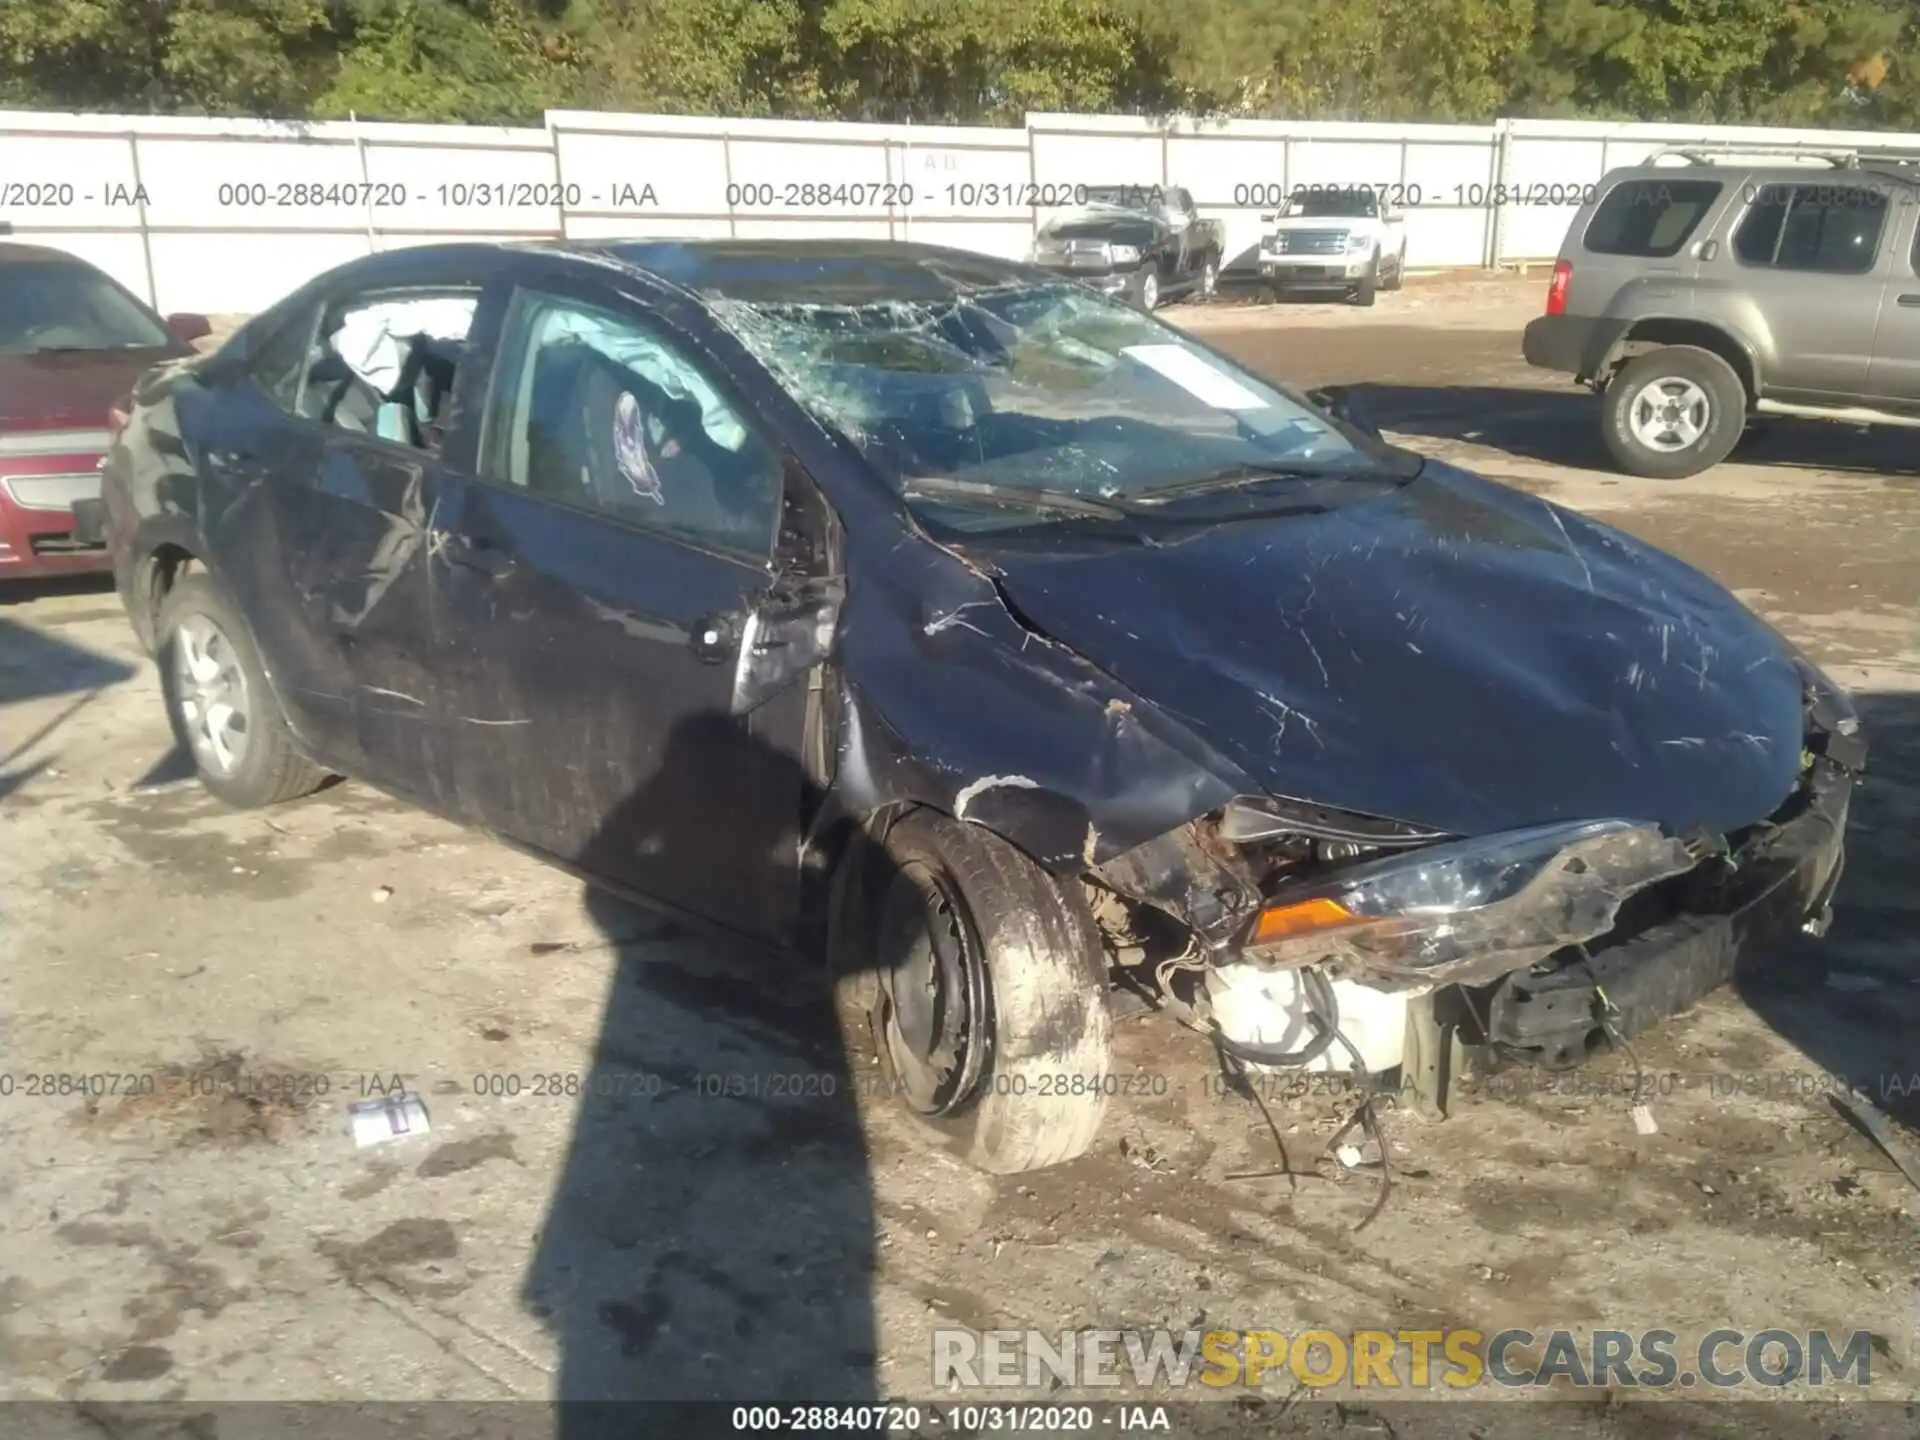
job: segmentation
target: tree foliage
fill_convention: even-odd
[[[1027,109],[1395,120],[1483,120],[1504,114],[1914,128],[1920,124],[1920,7],[1916,0],[1193,0],[1172,7],[1160,0],[0,0],[0,103],[12,107],[528,123],[550,107],[977,124],[1016,123]]]

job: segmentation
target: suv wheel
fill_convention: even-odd
[[[1677,479],[1695,475],[1717,464],[1730,453],[1744,429],[1747,406],[1745,387],[1734,369],[1716,353],[1695,347],[1665,348],[1632,360],[1615,374],[1603,394],[1603,441],[1616,464],[1627,473],[1650,478]]]
[[[1151,314],[1157,307],[1159,302],[1159,286],[1157,272],[1151,264],[1137,272],[1134,284],[1135,303],[1142,312]]]

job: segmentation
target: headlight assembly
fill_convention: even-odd
[[[1644,887],[1693,868],[1698,858],[1683,842],[1666,836],[1655,826],[1620,819],[1538,827],[1492,836],[1422,847],[1278,890],[1254,919],[1242,947],[1251,959],[1283,967],[1346,960],[1354,971],[1384,988],[1445,983],[1477,983],[1525,966],[1555,950],[1598,937],[1611,928],[1622,900]]]
[[[1347,238],[1347,248],[1350,252],[1357,253],[1368,249],[1372,244],[1372,237],[1365,233],[1350,233]]]
[[[1114,265],[1125,265],[1137,263],[1141,258],[1141,247],[1131,245],[1109,244],[1107,248],[1109,262]]]

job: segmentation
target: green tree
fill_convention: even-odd
[[[312,102],[316,118],[337,118],[351,113],[389,120],[435,120],[452,117],[473,123],[537,123],[544,108],[565,98],[572,76],[571,50],[544,30],[536,13],[510,0],[475,0],[457,4],[439,0],[350,0],[335,7],[333,30],[336,48],[330,81]]]
[[[1530,45],[1509,76],[1507,109],[1514,114],[1577,114],[1621,118],[1813,125],[1859,123],[1859,107],[1848,100],[1848,77],[1857,65],[1892,51],[1912,20],[1905,7],[1880,0],[1656,0],[1629,6],[1606,0],[1541,0]]]
[[[1030,109],[1386,120],[1485,120],[1501,114],[1898,127],[1920,125],[1920,0],[1189,0],[1175,8],[1160,0],[0,0],[0,104],[36,108],[536,123],[548,107],[1014,125]]]
[[[321,0],[51,0],[47,3],[20,3],[0,4],[0,96],[7,104],[63,108],[165,112],[301,114],[311,99],[314,66],[325,58],[329,33],[329,7]]]

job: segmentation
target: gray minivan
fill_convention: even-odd
[[[1791,151],[1740,144],[1659,150],[1646,163],[1609,172],[1571,223],[1553,274],[1545,314],[1527,325],[1522,346],[1529,365],[1570,375],[1603,396],[1602,435],[1615,462],[1627,473],[1658,478],[1690,477],[1726,458],[1752,415],[1786,415],[1867,424],[1920,426],[1920,244],[1915,235],[1916,198],[1920,198],[1920,150]]]

